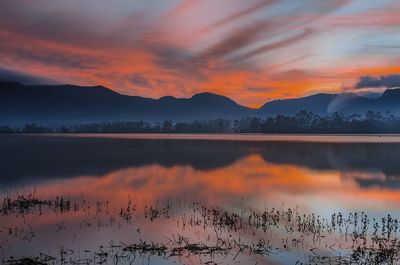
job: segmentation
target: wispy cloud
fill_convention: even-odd
[[[400,11],[397,1],[369,3],[355,0],[332,0],[328,1],[312,0],[299,1],[279,0],[225,0],[221,1],[205,0],[183,0],[115,1],[97,0],[95,6],[84,2],[40,0],[34,2],[21,0],[5,0],[0,2],[0,67],[5,67],[34,76],[44,76],[63,83],[92,84],[101,84],[126,94],[159,97],[168,94],[187,97],[205,90],[227,95],[240,103],[255,106],[262,104],[266,98],[291,97],[324,91],[329,92],[341,91],[344,84],[359,85],[359,76],[392,76],[400,73],[396,52],[382,52],[388,49],[394,50],[400,42],[395,42],[396,30],[400,24]],[[392,84],[393,78],[369,80],[369,83]],[[374,47],[374,56],[369,56],[359,51],[369,45]]]
[[[279,49],[283,49],[292,44],[299,42],[304,39],[311,37],[314,32],[314,31],[310,29],[309,29],[304,30],[304,31],[294,35],[278,41],[271,43],[266,44],[249,51],[235,58],[235,60],[244,60],[261,54],[272,50]]]

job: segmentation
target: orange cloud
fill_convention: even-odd
[[[351,87],[363,75],[398,74],[400,69],[394,57],[376,56],[372,58],[354,53],[340,61],[324,61],[324,54],[318,54],[318,45],[326,32],[361,27],[374,30],[400,24],[396,9],[384,9],[355,12],[350,15],[338,15],[332,12],[345,8],[350,1],[340,0],[326,2],[314,1],[309,6],[299,5],[282,12],[283,4],[277,0],[259,0],[246,4],[233,3],[229,9],[215,9],[222,4],[203,1],[183,1],[176,5],[166,4],[160,12],[154,14],[149,11],[135,10],[122,17],[109,17],[99,22],[97,15],[88,10],[80,10],[75,13],[50,8],[39,12],[29,4],[23,5],[6,1],[0,13],[0,66],[66,83],[89,85],[101,84],[124,94],[157,97],[168,95],[187,97],[199,92],[210,91],[228,96],[242,104],[253,107],[257,107],[272,99],[303,96],[321,92],[341,92],[345,86]],[[313,67],[314,60],[318,60],[320,67]],[[95,23],[100,23],[101,28],[97,27]]]

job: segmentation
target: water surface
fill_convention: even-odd
[[[311,263],[310,256],[320,255],[333,256],[350,252],[343,246],[333,245],[340,237],[345,243],[347,239],[331,231],[316,242],[313,234],[287,233],[292,221],[280,220],[279,225],[261,229],[248,225],[236,228],[196,223],[209,213],[201,212],[198,208],[234,213],[247,222],[248,216],[255,213],[292,211],[294,216],[313,215],[329,221],[336,212],[347,216],[355,212],[368,214],[368,218],[378,220],[387,216],[398,217],[400,208],[400,136],[369,136],[238,135],[72,135],[5,135],[0,138],[1,157],[0,161],[2,197],[32,196],[45,200],[58,200],[62,198],[77,205],[64,211],[43,205],[27,211],[5,214],[0,221],[0,248],[3,261],[19,257],[36,257],[42,254],[58,258],[65,256],[64,263],[80,260],[91,262],[101,261],[101,251],[109,253],[104,262],[123,264],[170,264],[230,264],[235,263],[282,264]],[[164,254],[138,255],[124,259],[121,248],[111,246],[127,246],[146,241],[169,246],[176,243],[181,236],[192,243],[214,246],[224,238],[244,242],[248,245],[260,242],[271,248],[271,252],[259,253],[232,250],[224,255],[215,255],[186,253],[177,257]],[[111,258],[111,253],[121,255],[120,259]],[[303,245],[294,244],[301,237]]]

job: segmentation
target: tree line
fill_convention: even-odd
[[[294,115],[279,115],[264,119],[252,117],[235,120],[222,119],[218,119],[203,121],[179,122],[175,122],[168,120],[161,123],[152,123],[144,121],[122,121],[102,122],[86,123],[71,125],[67,125],[56,127],[48,127],[33,123],[20,127],[0,126],[0,133],[309,133],[332,134],[357,134],[390,133],[400,133],[400,117],[387,113],[384,115],[379,112],[369,111],[364,115],[355,114],[351,115],[346,115],[339,113],[334,113],[329,116],[322,116],[306,111],[301,111]]]

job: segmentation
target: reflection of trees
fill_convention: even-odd
[[[224,141],[198,140],[127,139],[53,136],[22,136],[4,135],[0,139],[0,148],[4,154],[0,162],[3,183],[21,180],[25,178],[67,177],[83,175],[102,175],[118,169],[156,164],[166,167],[179,166],[190,166],[197,170],[211,170],[225,167],[251,154],[260,154],[267,163],[294,165],[317,170],[339,170],[345,172],[356,171],[368,173],[374,171],[383,172],[387,178],[395,178],[400,175],[400,144],[392,143],[327,143],[293,142]]]
[[[376,170],[382,171],[387,176],[400,176],[400,166],[397,161],[400,161],[400,145],[395,143],[322,143],[300,142],[270,142],[263,145],[261,152],[264,159],[269,162],[281,164],[292,164],[319,170],[332,170],[336,169],[344,171],[363,171],[361,172]]]
[[[182,140],[119,139],[67,137],[59,136],[47,136],[3,135],[0,139],[0,149],[8,156],[3,156],[0,160],[1,176],[0,181],[6,182],[29,177],[41,178],[46,177],[64,177],[84,175],[103,175],[108,172],[124,168],[156,164],[167,167],[178,165],[188,165],[199,170],[209,170],[226,166],[249,154],[251,146],[236,142],[229,142]]]
[[[354,143],[350,144],[340,143],[307,143],[303,142],[295,143],[285,143],[269,143],[262,151],[263,158],[270,163],[295,165],[316,170],[338,170],[344,172],[349,172],[351,175],[361,186],[366,187],[378,186],[394,188],[400,188],[400,166],[397,161],[400,161],[400,145],[391,143]],[[384,178],[382,179],[370,178],[370,179],[357,176],[356,172],[372,176],[381,173]]]

